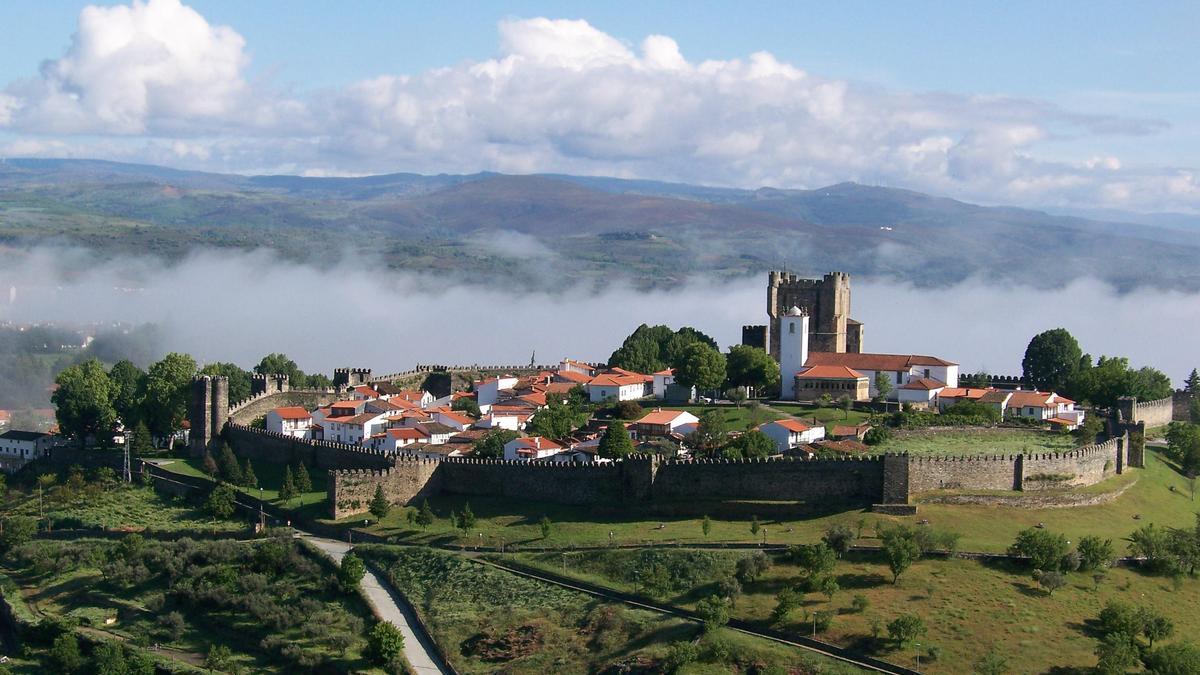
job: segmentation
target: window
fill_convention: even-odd
[[[789,326],[789,333],[794,335],[795,331],[795,323],[790,323]]]

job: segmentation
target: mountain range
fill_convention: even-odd
[[[844,183],[813,190],[737,189],[587,176],[478,174],[430,176],[406,173],[347,178],[218,174],[93,160],[11,159],[0,161],[0,246],[17,253],[42,244],[64,244],[88,248],[104,258],[133,253],[178,258],[200,247],[273,249],[284,259],[326,266],[346,261],[519,286],[550,287],[572,281],[599,284],[625,279],[643,287],[668,287],[691,276],[732,277],[779,268],[815,276],[835,269],[858,275],[891,277],[921,285],[940,285],[974,277],[1053,288],[1081,276],[1095,276],[1123,289],[1145,285],[1192,290],[1200,287],[1200,231],[1188,217],[1101,219],[1007,207],[982,206],[906,190]]]

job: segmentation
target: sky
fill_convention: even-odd
[[[0,6],[0,156],[92,157],[222,171],[349,175],[389,172],[570,172],[736,186],[817,187],[846,180],[916,189],[989,204],[1200,213],[1200,40],[1200,2],[1178,2],[638,3],[438,3],[137,0],[131,3],[8,0]]]

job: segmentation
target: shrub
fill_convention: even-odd
[[[81,670],[85,660],[80,650],[78,639],[72,632],[62,634],[55,638],[48,655],[49,661],[58,668],[58,672],[65,673],[74,673]]]
[[[869,600],[864,594],[854,594],[851,604],[852,610],[856,613],[863,613],[869,606]]]
[[[760,550],[750,555],[739,559],[736,564],[735,573],[737,580],[743,583],[750,583],[754,581],[764,573],[771,565],[771,561],[769,557]]]
[[[382,665],[390,665],[402,657],[404,638],[398,628],[390,622],[380,621],[374,625],[368,635],[368,644],[370,653],[375,662]]]
[[[685,641],[671,643],[663,660],[664,671],[673,673],[696,661],[699,655],[699,650],[698,646],[691,642]]]
[[[897,644],[902,646],[918,638],[926,633],[926,627],[922,618],[911,614],[903,614],[887,624],[887,628],[889,635]]]
[[[855,533],[852,529],[845,525],[838,524],[832,526],[825,531],[822,540],[829,548],[833,550],[838,558],[841,558],[854,544],[856,537]]]
[[[696,606],[696,611],[704,623],[705,632],[711,632],[727,624],[729,620],[729,608],[728,601],[724,598],[712,595],[698,602]]]
[[[338,576],[339,582],[345,590],[350,591],[357,590],[365,573],[365,565],[362,559],[352,552],[346,554],[342,559],[339,567]]]
[[[1028,557],[1033,568],[1045,571],[1057,571],[1061,568],[1064,557],[1069,549],[1065,536],[1042,529],[1034,528],[1027,528],[1019,533],[1010,550],[1012,554]]]

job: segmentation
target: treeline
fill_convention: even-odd
[[[1164,399],[1171,396],[1174,390],[1170,378],[1161,371],[1148,366],[1137,369],[1131,367],[1126,357],[1100,355],[1099,360],[1083,352],[1077,340],[1065,328],[1057,328],[1037,334],[1027,346],[1022,363],[1023,377],[1028,384],[1042,391],[1055,392],[1078,401],[1102,407],[1112,407],[1120,397],[1132,396],[1143,401]]]
[[[608,365],[644,374],[651,374],[670,368],[675,370],[675,379],[678,384],[688,387],[693,386],[702,391],[718,391],[747,387],[764,395],[776,394],[779,386],[779,366],[765,350],[742,345],[732,346],[727,354],[720,352],[716,341],[700,331],[686,326],[676,330],[664,325],[650,326],[642,323],[609,358]]]

